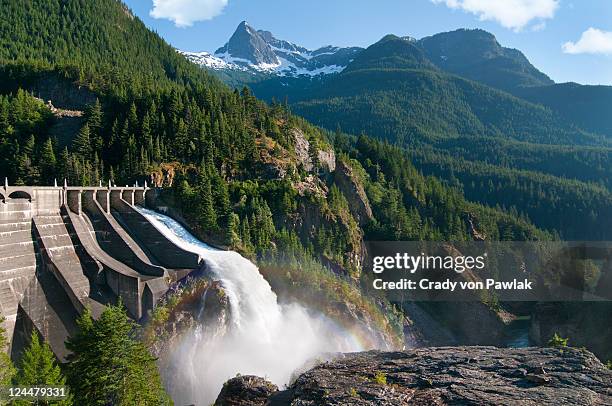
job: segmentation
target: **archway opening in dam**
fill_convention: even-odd
[[[32,198],[30,194],[24,191],[14,191],[16,192],[12,192],[8,197],[11,199],[26,199],[30,202]]]

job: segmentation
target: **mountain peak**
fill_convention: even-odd
[[[271,32],[263,30],[257,30],[245,21],[241,21],[227,43],[212,55],[207,52],[191,52],[179,51],[197,64],[218,70],[236,70],[254,72],[275,73],[281,76],[317,76],[330,73],[338,73],[346,67],[363,48],[351,47],[344,48],[331,46],[327,46],[314,50],[310,50],[294,43],[276,38]]]
[[[437,69],[425,56],[422,50],[411,37],[399,37],[392,34],[388,34],[356,56],[354,60],[347,67],[346,71],[351,71],[363,69],[387,69],[391,68],[398,69],[420,69],[435,70]]]
[[[235,32],[240,31],[245,31],[250,34],[256,31],[252,27],[246,20],[243,20],[237,27],[235,31]]]
[[[515,87],[548,85],[554,83],[550,78],[535,68],[519,50],[504,47],[500,45],[495,36],[491,33],[481,29],[459,29],[453,31],[445,32],[426,37],[417,42],[431,61],[444,70],[503,89],[511,89]]]
[[[256,30],[251,27],[246,21],[242,21],[238,26],[229,41],[222,47],[217,50],[214,54],[231,57],[235,63],[243,63],[257,65],[278,65],[280,62],[269,45]]]

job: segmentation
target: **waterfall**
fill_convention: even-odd
[[[197,239],[172,218],[140,207],[140,212],[169,239],[184,249],[199,254],[206,262],[214,280],[219,280],[229,298],[231,314],[230,327],[221,333],[206,330],[206,326],[200,326],[185,336],[171,353],[164,355],[172,366],[168,371],[161,371],[170,394],[177,405],[189,404],[206,405],[213,403],[226,380],[239,374],[251,374],[265,377],[280,387],[288,383],[293,372],[309,361],[326,353],[359,351],[363,349],[355,338],[326,317],[314,314],[298,304],[279,304],[276,295],[253,263],[235,252],[215,249]]]

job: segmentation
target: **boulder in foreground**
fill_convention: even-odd
[[[303,406],[330,405],[546,405],[612,405],[612,373],[589,351],[570,348],[535,348],[515,349],[488,347],[440,347],[415,349],[401,352],[381,352],[375,351],[339,355],[335,360],[323,363],[302,374],[287,390],[271,393],[263,403],[216,403],[220,405],[231,404],[257,404]],[[220,399],[226,395],[230,380],[220,395]],[[244,392],[245,399],[253,394],[251,390]],[[244,395],[234,391],[234,399]],[[261,396],[256,401],[263,402]]]
[[[236,377],[229,380],[225,383],[215,403],[215,406],[252,406],[265,405],[272,394],[278,391],[278,387],[264,379],[256,376],[245,375]]]

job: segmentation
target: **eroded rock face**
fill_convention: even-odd
[[[348,201],[351,212],[356,218],[361,226],[374,218],[371,207],[363,186],[351,167],[341,160],[337,161],[335,173],[335,181],[338,186]]]
[[[612,373],[589,351],[570,348],[557,349],[545,348],[506,349],[492,347],[432,347],[399,352],[381,352],[375,351],[340,355],[335,360],[321,364],[304,373],[285,391],[274,393],[267,404],[301,406],[330,405],[549,405],[612,405]]]
[[[296,128],[292,128],[290,132],[294,138],[295,142],[295,149],[297,161],[302,165],[305,171],[309,172],[313,169],[313,165],[312,160],[310,156],[310,144],[301,129]]]
[[[330,173],[335,171],[336,167],[336,160],[335,153],[333,149],[327,150],[319,150],[317,156],[322,169]]]
[[[278,391],[278,387],[265,379],[255,376],[240,376],[228,380],[224,385],[214,405],[217,406],[252,406],[265,405],[272,394]]]
[[[201,280],[196,282],[193,288],[183,290],[181,294],[176,295],[175,304],[171,306],[164,302],[158,305],[164,308],[165,317],[158,321],[154,318],[150,321],[145,330],[145,339],[152,354],[159,358],[160,365],[166,365],[166,356],[171,352],[171,348],[175,347],[187,333],[194,331],[199,326],[204,325],[220,334],[224,333],[228,323],[229,315],[229,299],[219,282]],[[203,308],[207,309],[206,312],[199,311]]]

